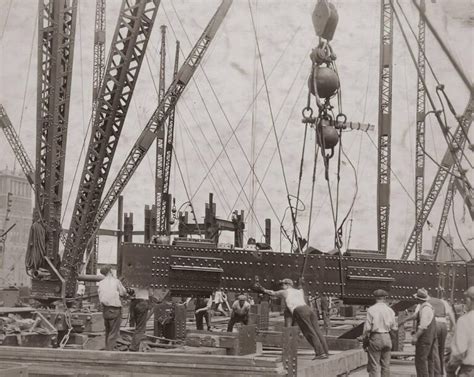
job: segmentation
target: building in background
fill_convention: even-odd
[[[25,268],[25,257],[30,227],[32,222],[32,190],[28,182],[21,172],[14,172],[7,170],[0,170],[0,235],[12,225],[16,224],[14,228],[7,234],[4,244],[0,246],[0,288],[11,285],[20,286],[25,286],[29,285],[29,278],[26,273]]]

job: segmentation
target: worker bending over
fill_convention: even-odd
[[[227,329],[227,332],[232,332],[235,323],[242,323],[247,326],[248,322],[250,309],[250,304],[247,300],[247,297],[244,295],[239,295],[237,300],[235,300],[231,308],[231,314]]]
[[[368,354],[368,359],[367,370],[370,377],[376,377],[380,376],[385,377],[390,377],[390,364],[392,344],[390,335],[390,331],[398,329],[394,311],[387,305],[386,300],[388,294],[385,290],[377,289],[373,293],[377,302],[367,310],[367,317],[365,322],[363,335],[364,339],[364,347]]]
[[[105,350],[113,350],[120,332],[122,302],[121,304],[120,296],[127,296],[127,291],[120,281],[114,276],[110,265],[106,265],[100,269],[100,273],[106,277],[98,283],[98,292],[99,300],[102,305],[105,328]]]
[[[416,317],[416,331],[412,338],[412,344],[416,346],[415,351],[415,364],[417,375],[417,377],[426,377],[434,375],[434,364],[435,360],[438,356],[437,351],[436,325],[435,314],[433,307],[428,301],[429,297],[428,293],[423,287],[414,294],[414,298],[420,303],[420,307]]]
[[[284,299],[286,306],[292,314],[293,319],[298,325],[306,339],[313,348],[315,352],[315,359],[321,359],[329,357],[327,344],[323,334],[319,328],[318,319],[312,309],[306,304],[303,289],[297,289],[293,288],[293,280],[286,278],[281,281],[282,289],[278,291],[274,291],[263,288],[257,283],[255,288],[271,296]],[[303,284],[303,279],[301,279],[299,284]]]
[[[474,375],[474,286],[471,286],[465,293],[465,303],[467,312],[458,319],[451,343],[451,356],[447,368],[447,377],[473,377]]]

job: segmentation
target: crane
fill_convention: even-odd
[[[424,197],[425,154],[425,109],[426,95],[423,83],[425,76],[425,20],[420,12],[418,27],[418,67],[417,88],[416,131],[415,149],[416,153],[415,160],[415,210],[416,234],[416,250],[415,259],[419,261],[422,251],[423,229],[416,220],[420,215],[422,210]],[[424,13],[426,5],[425,0],[421,0],[420,7]]]
[[[99,89],[97,112],[95,117],[78,192],[75,203],[60,272],[65,281],[65,294],[72,297],[75,293],[77,274],[89,239],[92,233],[91,229],[104,188],[120,135],[127,113],[159,5],[159,1],[147,0],[139,0],[132,2],[123,0],[119,17],[113,38],[103,82]]]
[[[185,60],[155,111],[129,153],[112,184],[101,203],[97,213],[93,227],[94,232],[98,230],[99,226],[107,215],[143,159],[154,141],[159,129],[163,127],[165,122],[173,111],[176,104],[196,70],[199,64],[220,26],[232,3],[232,0],[223,0],[219,7],[202,34]]]
[[[46,268],[50,269],[59,264],[59,240],[61,232],[61,209],[64,175],[71,86],[77,6],[77,0],[40,0],[39,6],[38,57],[37,98],[37,126],[35,182],[36,192],[36,209],[39,213],[46,231]]]
[[[387,252],[390,205],[391,140],[392,106],[392,63],[393,57],[392,53],[393,47],[393,14],[392,5],[390,0],[383,0],[381,10],[381,28],[380,51],[379,90],[378,138],[378,159],[377,190],[377,218],[378,240],[378,252],[386,256]]]

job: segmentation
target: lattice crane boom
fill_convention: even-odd
[[[163,179],[164,165],[165,143],[165,127],[160,127],[157,132],[156,141],[156,154],[155,177],[155,205],[154,210],[156,210],[155,217],[156,224],[154,224],[155,230],[159,234],[163,234],[162,229],[164,225],[160,223],[161,217],[160,211],[161,209],[161,203],[167,199],[163,197]],[[166,27],[164,24],[161,28],[162,34],[160,56],[159,84],[158,103],[162,101],[165,94],[165,79],[166,57]]]
[[[75,205],[72,216],[66,247],[63,258],[60,271],[66,282],[66,295],[71,296],[75,294],[76,279],[88,240],[92,235],[92,227],[104,188],[135,86],[159,5],[159,1],[147,0],[123,0],[118,21],[113,38],[104,79],[99,91],[98,105]]]
[[[143,159],[153,142],[159,129],[164,127],[164,123],[168,118],[173,110],[177,102],[196,70],[201,60],[208,48],[230,7],[233,0],[223,0],[213,17],[189,54],[158,106],[127,157],[118,174],[104,198],[97,213],[93,231],[97,231],[100,225],[125,187]]]
[[[160,223],[159,232],[162,234],[169,234],[169,211],[170,203],[168,199],[169,197],[169,189],[171,169],[174,140],[175,112],[175,108],[174,106],[170,113],[167,124],[166,139],[163,173],[163,179],[162,198],[165,199],[160,202],[159,219],[159,225]],[[177,40],[176,45],[174,73],[174,77],[175,79],[178,72],[179,58],[180,44]]]
[[[379,93],[378,137],[378,157],[377,204],[378,251],[386,257],[387,251],[390,205],[390,182],[391,154],[392,92],[393,28],[393,12],[390,0],[382,0],[381,15],[381,25],[380,52]]]
[[[464,147],[466,140],[465,136],[469,131],[473,119],[472,119],[474,108],[474,96],[471,94],[469,101],[456,129],[453,136],[453,143],[449,146],[444,155],[423,205],[421,215],[417,218],[415,226],[411,233],[401,257],[402,260],[407,260],[416,242],[417,228],[423,227],[443,186],[447,176],[451,173],[456,162],[459,162],[462,157],[462,150]],[[459,146],[455,149],[453,157],[453,151],[454,145]]]
[[[34,191],[35,188],[34,183],[34,177],[35,175],[33,165],[21,141],[19,136],[14,129],[10,120],[3,105],[0,103],[0,127],[3,131],[7,140],[11,147],[14,154],[22,169],[22,170]]]
[[[415,162],[415,209],[416,237],[416,253],[415,259],[419,260],[422,252],[423,234],[423,226],[419,227],[419,223],[416,220],[421,214],[423,206],[424,196],[425,157],[425,111],[426,97],[425,88],[423,82],[425,79],[425,19],[420,11],[419,17],[418,30],[418,60],[417,97],[416,122],[416,134],[415,149],[416,153]],[[424,13],[426,7],[425,0],[421,0],[420,7]]]
[[[106,7],[106,0],[96,0],[95,22],[94,35],[93,60],[93,86],[92,97],[93,121],[94,121],[98,103],[99,90],[105,74],[105,38],[106,36],[105,31],[106,23],[105,25]]]
[[[46,255],[54,266],[59,264],[59,239],[61,232],[61,209],[64,175],[68,122],[74,47],[74,43],[77,7],[77,0],[40,0],[39,6],[38,57],[37,100],[37,131],[35,185],[37,190],[36,201],[36,207],[40,212],[47,236],[46,249]]]

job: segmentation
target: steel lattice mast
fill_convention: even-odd
[[[163,229],[165,225],[161,223],[161,203],[167,199],[163,197],[163,180],[164,164],[165,142],[165,128],[161,126],[157,132],[156,141],[156,154],[155,177],[155,205],[154,210],[156,211],[155,218],[156,223],[154,226],[155,231],[159,234],[164,234]],[[161,41],[160,60],[159,81],[158,104],[163,100],[165,93],[165,82],[166,60],[166,25],[161,25]]]
[[[433,260],[436,260],[439,252],[439,250],[444,232],[445,226],[446,225],[449,213],[449,210],[452,204],[454,195],[454,179],[455,179],[454,175],[451,175],[448,184],[445,199],[441,216],[438,228],[437,233],[433,247]],[[454,168],[453,170],[454,172],[458,169]]]
[[[391,145],[392,79],[393,21],[393,12],[390,0],[382,0],[381,17],[380,59],[379,84],[379,104],[378,127],[378,157],[377,202],[378,252],[386,256],[387,252],[388,233],[390,206],[390,189]]]
[[[223,0],[221,4],[211,20],[191,51],[171,84],[168,88],[162,101],[161,101],[127,157],[118,174],[104,198],[97,213],[93,231],[97,231],[100,225],[127,184],[153,143],[159,128],[164,127],[164,122],[168,119],[181,95],[195,72],[201,60],[208,48],[230,7],[233,0]]]
[[[163,181],[162,202],[161,200],[159,215],[160,215],[159,222],[160,226],[159,231],[163,234],[169,234],[170,228],[169,220],[170,212],[169,188],[171,169],[174,140],[175,110],[176,108],[174,105],[169,115],[167,124],[166,141],[163,174]],[[174,72],[174,80],[178,72],[179,58],[180,44],[177,40],[176,45]]]
[[[459,162],[462,157],[462,153],[466,140],[465,134],[468,134],[472,121],[472,117],[474,109],[474,97],[471,92],[470,99],[462,116],[459,120],[459,124],[454,133],[452,143],[448,147],[444,155],[423,205],[421,213],[417,219],[417,223],[411,233],[401,257],[402,260],[406,260],[409,256],[416,242],[417,227],[423,227],[444,184],[447,177],[452,171],[455,164]],[[457,147],[453,150],[455,144]]]
[[[94,222],[119,138],[133,93],[160,1],[146,0],[123,0],[121,8],[119,18],[112,41],[109,57],[103,83],[99,87],[98,105],[78,192],[72,216],[66,247],[60,272],[66,281],[66,295],[74,296],[79,265],[81,264],[86,246],[93,233],[92,227]]]
[[[2,104],[0,104],[0,128],[3,130],[7,140],[11,147],[14,154],[22,169],[22,170],[34,191],[35,188],[34,183],[34,170],[33,165],[18,135],[13,127],[11,122]]]
[[[418,67],[417,92],[416,127],[416,135],[415,148],[416,152],[415,181],[415,212],[416,234],[416,254],[415,259],[419,260],[422,252],[423,236],[423,226],[420,227],[416,220],[421,214],[423,206],[424,196],[425,155],[424,151],[425,147],[425,111],[426,95],[423,83],[425,79],[425,20],[420,12],[418,27]],[[421,0],[420,7],[425,12],[425,0]]]
[[[100,87],[104,77],[105,71],[105,36],[106,38],[105,30],[106,0],[96,0],[95,22],[93,56],[93,81],[92,104],[92,112],[93,110],[92,122],[94,122],[96,112],[98,104],[98,99]]]
[[[35,184],[37,193],[36,198],[36,208],[41,215],[47,236],[46,255],[53,264],[57,266],[59,262],[59,239],[61,231],[61,209],[65,163],[66,147],[73,60],[75,30],[76,20],[77,0],[40,0],[39,5],[38,62],[37,95],[37,127]]]

